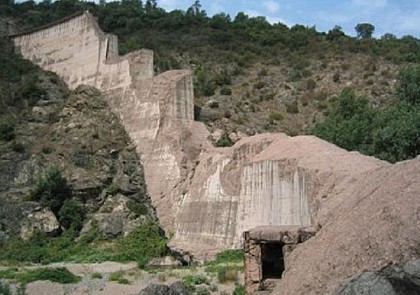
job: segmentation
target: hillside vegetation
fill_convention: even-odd
[[[122,261],[137,261],[142,267],[153,257],[157,257],[167,253],[166,240],[158,224],[148,196],[143,174],[143,168],[126,133],[116,117],[112,113],[98,90],[82,86],[73,91],[69,90],[56,74],[44,71],[13,53],[13,48],[7,39],[0,39],[0,261],[17,262],[48,263],[58,261],[85,261],[94,262],[111,260]]]
[[[251,17],[242,12],[233,17],[224,13],[208,16],[199,1],[195,1],[186,11],[176,10],[168,12],[158,6],[157,1],[126,0],[119,2],[84,2],[77,0],[63,0],[53,2],[45,1],[38,3],[31,1],[20,3],[5,2],[1,8],[3,17],[9,21],[8,30],[26,30],[41,26],[82,10],[89,10],[96,15],[103,30],[118,35],[121,55],[140,48],[149,48],[155,51],[155,73],[173,69],[184,68],[193,70],[196,100],[196,118],[206,123],[214,135],[215,141],[220,145],[230,145],[244,134],[250,135],[263,132],[285,132],[291,135],[313,133],[348,149],[353,149],[391,161],[395,161],[413,157],[419,152],[415,137],[417,133],[416,124],[411,124],[417,115],[415,108],[402,106],[401,95],[396,93],[397,79],[402,83],[405,76],[398,71],[420,61],[420,41],[412,36],[397,37],[390,32],[377,39],[371,38],[375,26],[368,24],[355,24],[358,37],[346,36],[338,25],[327,32],[319,32],[313,27],[297,25],[290,28],[281,23],[271,24],[263,17]],[[363,114],[351,117],[353,121],[326,130],[326,125],[314,126],[325,119],[330,126],[336,124],[341,101],[350,96],[354,98],[365,97],[362,101]],[[407,126],[405,131],[399,131],[399,125]],[[363,124],[359,121],[359,116],[366,118]],[[407,72],[415,73],[416,69],[408,68]],[[345,135],[346,130],[352,130],[352,135]],[[352,126],[357,121],[360,126]]]

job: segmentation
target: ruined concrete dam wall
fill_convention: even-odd
[[[103,33],[99,28],[95,19],[87,12],[83,12],[51,26],[47,26],[43,29],[13,36],[14,45],[21,54],[26,58],[41,66],[44,70],[49,70],[59,74],[69,87],[73,89],[79,85],[84,84],[107,90],[115,88],[129,87],[133,78],[149,78],[153,76],[153,52],[145,50],[139,51],[121,58],[118,55],[118,45],[116,36]]]
[[[15,45],[25,58],[32,60],[43,68],[58,73],[72,89],[82,84],[92,85],[104,92],[112,109],[118,116],[133,142],[145,168],[145,178],[151,198],[163,227],[171,238],[170,245],[200,257],[205,257],[223,249],[241,246],[242,231],[261,225],[312,225],[334,217],[331,209],[340,204],[339,193],[352,186],[352,182],[367,171],[387,164],[383,162],[354,153],[349,153],[314,137],[290,137],[283,134],[266,134],[243,139],[230,148],[215,148],[208,139],[209,133],[203,123],[193,121],[193,109],[194,99],[191,72],[183,70],[166,72],[157,76],[153,76],[153,53],[148,50],[140,50],[119,58],[117,37],[101,32],[93,16],[84,12],[42,29],[14,36]]]

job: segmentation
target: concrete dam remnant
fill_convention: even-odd
[[[153,66],[153,52],[149,50],[139,50],[123,56],[118,56],[118,44],[116,36],[102,32],[93,16],[88,12],[82,12],[37,30],[12,36],[16,48],[23,56],[47,70],[55,72],[73,89],[82,84],[95,86],[105,94],[112,109],[118,116],[133,142],[145,168],[145,177],[151,199],[163,228],[172,236],[170,246],[203,258],[224,249],[241,246],[243,232],[258,226],[309,226],[323,223],[334,216],[334,210],[342,201],[341,194],[366,172],[389,164],[379,160],[356,153],[350,153],[313,136],[290,137],[284,134],[263,134],[242,139],[230,148],[215,148],[208,139],[209,133],[203,123],[193,121],[194,98],[191,72],[186,70],[169,71],[154,77]]]

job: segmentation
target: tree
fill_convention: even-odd
[[[373,33],[375,30],[375,26],[369,23],[358,23],[355,28],[357,35],[358,38],[367,39],[371,38]]]
[[[59,168],[55,165],[53,165],[41,176],[33,191],[31,191],[31,199],[34,201],[39,201],[42,205],[50,207],[53,212],[57,215],[58,212],[62,206],[66,199],[70,198],[72,193],[70,187],[67,182],[66,178],[63,177]]]
[[[397,98],[401,101],[405,101],[411,104],[420,104],[420,65],[413,65],[411,66],[403,67],[399,73],[398,81],[396,91]]]
[[[344,36],[345,36],[345,34],[342,30],[342,27],[337,25],[332,29],[333,30],[328,31],[326,39],[330,41],[336,40]]]

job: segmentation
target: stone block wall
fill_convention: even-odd
[[[282,247],[283,257],[274,257],[274,259],[283,260],[285,269],[288,267],[288,257],[295,247],[300,243],[304,242],[316,234],[316,230],[311,227],[287,226],[261,226],[245,231],[243,235],[244,237],[245,265],[245,285],[247,294],[251,294],[264,289],[263,267],[262,256],[262,245],[269,243],[278,243],[279,247]]]

